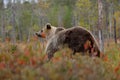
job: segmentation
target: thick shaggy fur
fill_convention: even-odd
[[[45,38],[48,42],[50,38],[59,32],[60,31],[65,29],[62,27],[57,27],[53,26],[49,23],[48,23],[44,26],[46,27],[43,27],[40,31],[35,33],[38,37],[43,38]]]
[[[65,47],[66,47],[70,48],[73,52],[74,55],[76,52],[81,52],[83,53],[88,52],[90,56],[96,56],[100,57],[100,50],[97,44],[96,40],[92,34],[87,30],[81,27],[71,27],[73,28],[66,29],[61,31],[56,34],[49,40],[46,48],[46,52],[48,56],[49,59],[51,59],[54,55],[55,52]]]

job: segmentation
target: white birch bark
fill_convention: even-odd
[[[100,49],[103,53],[104,51],[104,45],[102,32],[103,24],[102,19],[103,21],[103,7],[102,0],[98,0],[98,27],[99,31],[98,29],[99,36],[98,34],[99,38]]]

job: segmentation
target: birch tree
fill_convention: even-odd
[[[102,22],[103,18],[103,5],[102,0],[98,0],[98,29],[99,39],[100,49],[103,53],[104,52],[104,48],[103,35],[102,31],[103,25],[103,20]]]

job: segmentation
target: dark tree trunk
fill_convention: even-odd
[[[114,38],[115,44],[117,44],[117,40],[116,33],[116,19],[114,17]]]

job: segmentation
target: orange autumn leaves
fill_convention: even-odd
[[[114,68],[114,72],[117,73],[119,70],[120,72],[120,63]]]
[[[4,69],[6,66],[5,62],[3,61],[1,62],[0,63],[0,70]]]
[[[88,40],[87,40],[84,45],[84,48],[85,50],[89,48],[90,46],[91,48],[91,42]]]
[[[57,52],[55,56],[52,58],[50,62],[46,62],[47,58],[47,56],[48,55],[44,54],[44,50],[41,46],[40,42],[34,41],[36,42],[24,43],[20,43],[14,46],[10,44],[11,45],[3,45],[9,50],[5,50],[1,48],[2,52],[0,55],[0,71],[1,73],[6,73],[4,76],[9,73],[10,75],[10,77],[9,78],[5,77],[3,78],[7,80],[8,79],[14,80],[17,78],[17,79],[22,78],[22,76],[26,77],[26,80],[31,79],[29,78],[28,77],[29,74],[31,78],[35,80],[39,80],[41,77],[46,80],[46,79],[50,79],[51,77],[56,80],[57,79],[68,79],[66,80],[73,79],[75,76],[75,79],[83,79],[81,76],[85,78],[90,76],[98,76],[102,79],[100,80],[107,80],[105,79],[111,80],[114,76],[116,80],[117,79],[115,76],[119,77],[120,70],[120,66],[118,63],[115,65],[112,63],[115,62],[114,59],[110,58],[110,53],[110,52],[103,55],[105,57],[99,58],[95,58],[94,60],[90,57],[86,56],[82,56],[79,54],[77,54],[71,57],[70,56],[71,51],[65,49],[62,51]],[[3,76],[4,75],[0,74],[0,79],[3,77]],[[105,70],[104,73],[100,71]],[[108,74],[109,77],[105,78]],[[114,56],[112,55],[111,55],[112,58]],[[110,77],[109,75],[113,74]],[[86,44],[85,47],[87,48]],[[85,77],[83,76],[88,75]],[[11,72],[11,73],[9,72],[10,70]],[[107,75],[106,76],[102,76],[105,75]],[[100,79],[95,79],[98,80]],[[116,55],[115,53],[114,55]],[[15,79],[13,79],[14,77]],[[111,66],[112,65],[114,66]],[[94,75],[91,75],[92,74]]]

